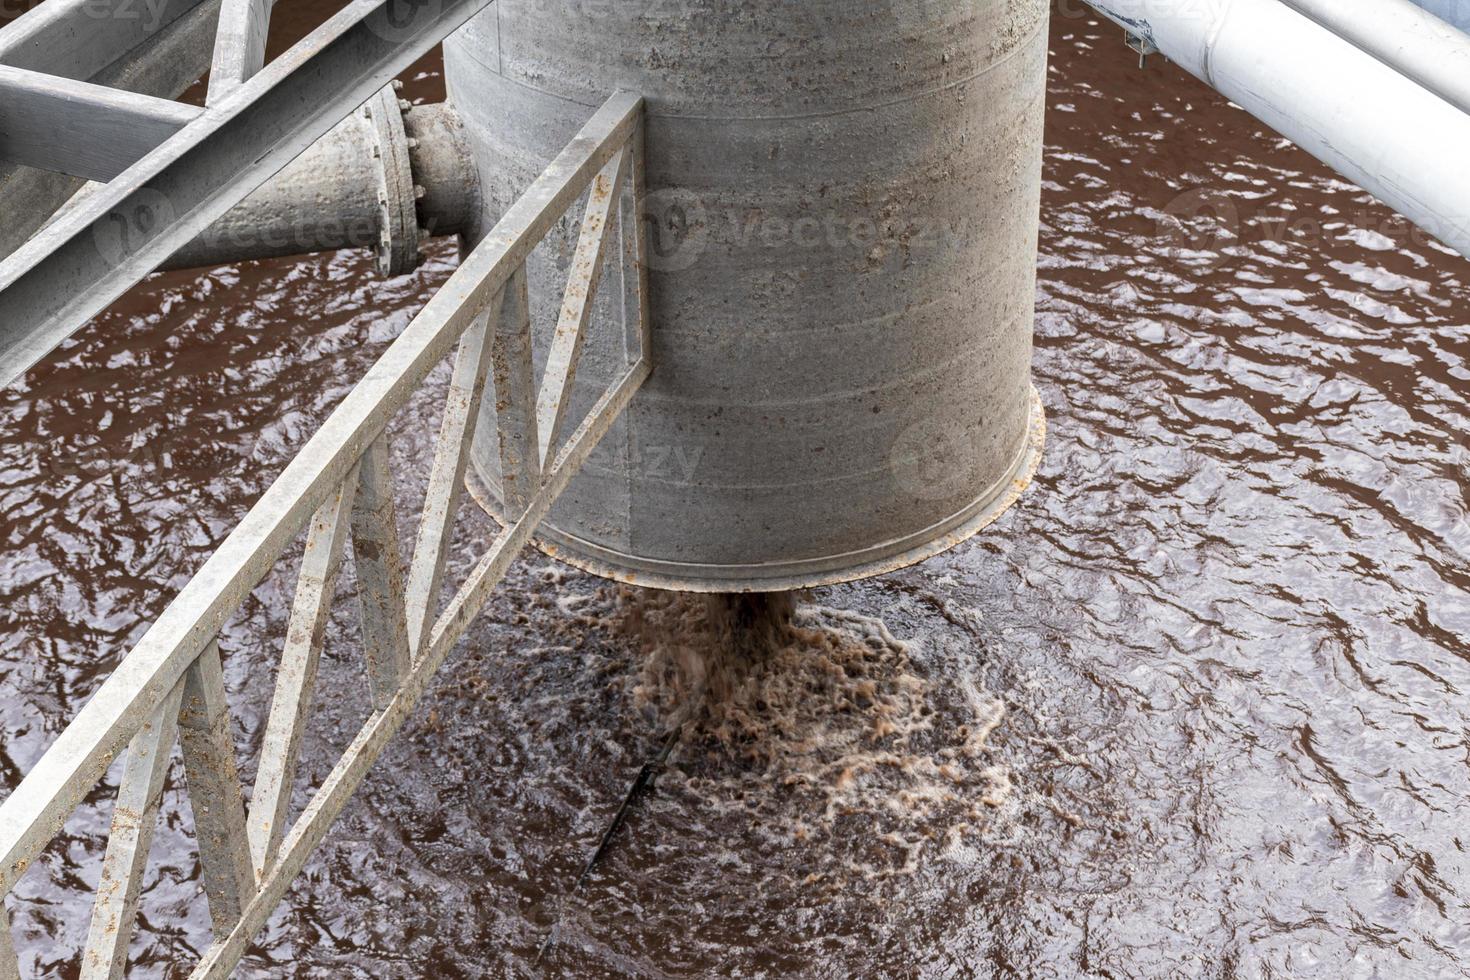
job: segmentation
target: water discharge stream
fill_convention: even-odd
[[[914,569],[805,596],[740,670],[710,671],[711,618],[703,600],[621,589],[532,554],[520,563],[245,959],[242,977],[1441,977],[1470,975],[1470,494],[1470,268],[1159,58],[1142,71],[1115,31],[1060,0],[1054,14],[1035,367],[1051,422],[1047,457],[1031,493],[982,537]],[[0,785],[14,786],[164,605],[455,265],[454,246],[440,242],[415,278],[382,284],[359,252],[150,278],[0,402]],[[76,977],[117,768],[10,899],[22,961],[31,976]],[[136,977],[179,976],[210,937],[178,765],[168,784],[134,952]],[[252,779],[295,571],[291,556],[221,635],[244,779]],[[303,781],[319,782],[367,708],[351,603],[337,603],[303,762]],[[665,726],[713,676],[720,688],[584,888],[558,905]],[[418,516],[407,478],[425,470],[447,366],[393,428],[404,531]],[[459,528],[457,576],[493,531],[472,509]],[[279,4],[276,45],[324,12]],[[426,61],[406,94],[438,98],[437,67]],[[538,968],[534,957],[558,912],[559,938]]]

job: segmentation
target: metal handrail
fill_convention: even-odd
[[[119,977],[124,967],[159,794],[176,730],[181,743],[214,939],[192,976],[226,977],[441,665],[569,482],[650,373],[645,232],[637,218],[643,198],[642,98],[620,93],[605,103],[394,342],[184,588],[0,807],[0,898],[10,891],[123,749],[128,751],[83,964],[83,977]],[[565,406],[545,401],[541,414],[553,424],[546,441],[540,435],[525,262],[553,225],[585,192],[587,199],[579,244],[561,308],[579,333],[587,328],[610,228],[618,225],[623,255],[623,319],[632,363],[564,441],[555,441]],[[250,812],[243,807],[216,637],[223,625],[304,529],[307,541]],[[287,827],[290,790],[341,550],[349,537],[354,543],[372,713],[299,817]],[[507,526],[442,609],[438,603],[449,538],[481,399],[493,371]],[[412,562],[405,570],[398,547],[386,425],[457,342],[458,351]],[[568,397],[581,341],[550,361],[538,388]],[[0,930],[0,977],[18,975],[7,927]]]

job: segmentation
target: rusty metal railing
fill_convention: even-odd
[[[214,939],[191,975],[198,978],[227,976],[446,658],[565,487],[650,373],[644,234],[637,217],[643,198],[642,99],[620,93],[608,101],[427,304],[163,613],[0,807],[0,898],[10,891],[122,751],[127,753],[83,959],[83,978],[122,976],[164,777],[176,738],[180,742]],[[222,626],[304,530],[306,543],[249,810],[243,804],[217,638]],[[352,540],[372,713],[296,820],[290,820],[290,793],[339,564],[347,541]],[[443,608],[439,603],[449,541],[479,407],[491,376],[498,419],[506,526]],[[387,426],[432,368],[459,345],[415,547],[406,567],[399,550]],[[564,439],[566,405],[613,226],[622,250],[622,307],[631,365]],[[539,387],[533,375],[526,261],[529,253],[584,192],[587,200],[557,332]],[[19,976],[8,923],[0,926],[0,978]]]

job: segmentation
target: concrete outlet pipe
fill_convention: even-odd
[[[623,88],[646,96],[654,374],[543,526],[541,547],[570,562],[623,581],[694,591],[776,590],[858,578],[924,559],[976,532],[1014,500],[1037,466],[1044,422],[1030,376],[1047,46],[1047,0],[689,0],[676,4],[577,3],[566,0],[501,0],[444,43],[449,96],[464,117],[485,191],[485,227],[520,194],[610,93]],[[529,264],[540,368],[566,276],[576,222],[572,220]],[[610,296],[578,373],[573,419],[621,372],[626,354]],[[493,399],[485,399],[472,475],[492,512],[499,482]]]
[[[386,89],[363,109],[351,115],[273,178],[167,261],[162,268],[176,269],[345,248],[375,247],[384,275],[406,274],[417,265],[417,247],[420,236],[471,233],[478,225],[481,203],[467,136],[456,112],[447,105],[401,106],[392,89]]]

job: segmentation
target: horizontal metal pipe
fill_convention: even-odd
[[[1157,48],[1177,64],[1461,254],[1470,257],[1470,183],[1464,179],[1465,160],[1470,160],[1470,116],[1384,63],[1275,0],[1105,0],[1087,0],[1098,11]]]
[[[274,177],[164,263],[162,269],[182,269],[348,248],[378,247],[382,239],[385,211],[379,197],[379,161],[371,128],[355,112]],[[480,214],[478,179],[458,116],[448,104],[414,106],[403,117],[414,184],[423,190],[416,203],[419,230],[425,235],[459,235],[467,231]]]
[[[1463,111],[1470,114],[1470,37],[1407,0],[1376,0],[1372,3],[1346,4],[1339,0],[1282,0],[1286,5],[1376,58]]]

